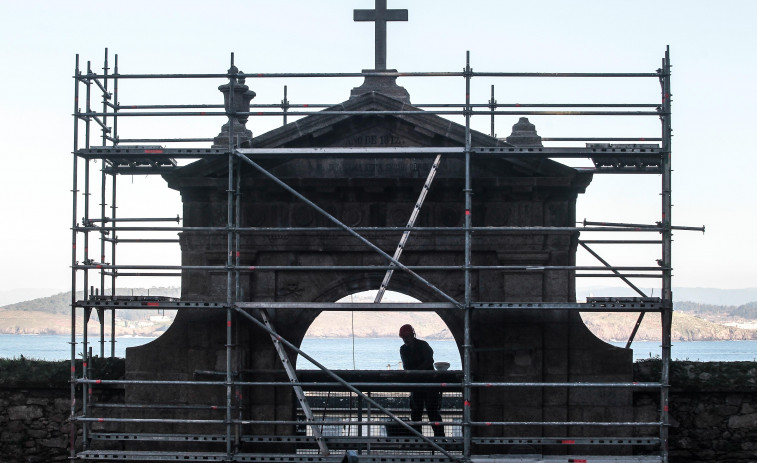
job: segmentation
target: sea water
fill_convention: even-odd
[[[324,366],[331,369],[401,369],[399,349],[403,341],[393,338],[306,338],[301,345],[302,350]],[[60,335],[28,335],[0,334],[0,358],[11,358],[23,356],[29,359],[52,360],[67,360],[71,357],[70,336]],[[673,343],[672,356],[674,360],[706,361],[757,361],[757,341],[694,341]],[[459,351],[453,340],[427,340],[434,351],[434,360],[450,362],[450,369],[460,369],[462,364]],[[661,357],[660,342],[639,341],[633,343],[634,360]],[[116,339],[115,352],[116,357],[124,357],[126,348],[146,344],[155,338],[139,338],[121,337]],[[99,338],[90,338],[88,345],[95,356],[100,354]],[[296,366],[301,369],[316,369],[306,358],[299,358]],[[82,340],[77,337],[75,349],[77,358],[81,358]],[[106,356],[110,356],[111,344],[106,338],[104,351]],[[611,343],[622,348],[625,343]]]

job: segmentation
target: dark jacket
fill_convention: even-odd
[[[434,370],[434,366],[433,351],[429,344],[423,340],[415,339],[411,344],[404,344],[399,348],[404,370]]]

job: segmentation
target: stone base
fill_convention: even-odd
[[[386,76],[366,76],[364,82],[361,86],[353,88],[350,95],[350,100],[364,94],[372,92],[380,93],[405,103],[410,104],[409,94],[405,88],[397,85],[396,80],[397,76],[391,75]],[[363,70],[364,73],[383,72],[375,70]],[[397,73],[397,70],[386,70],[385,72]]]

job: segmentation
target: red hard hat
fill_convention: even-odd
[[[409,336],[414,336],[415,332],[413,328],[410,324],[404,324],[399,330],[399,337],[403,338]]]

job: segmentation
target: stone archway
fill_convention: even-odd
[[[300,348],[305,352],[330,369],[377,370],[403,370],[399,352],[402,341],[397,335],[400,325],[411,324],[415,329],[419,338],[428,341],[434,351],[435,361],[451,362],[451,369],[460,370],[462,365],[461,346],[452,338],[448,325],[433,311],[418,311],[421,301],[399,292],[388,290],[382,299],[382,303],[405,304],[407,310],[399,311],[382,311],[380,307],[369,311],[351,310],[321,312],[309,326]],[[374,303],[377,290],[357,292],[333,302],[340,303]],[[298,356],[296,360],[297,369],[316,369],[309,361]]]

